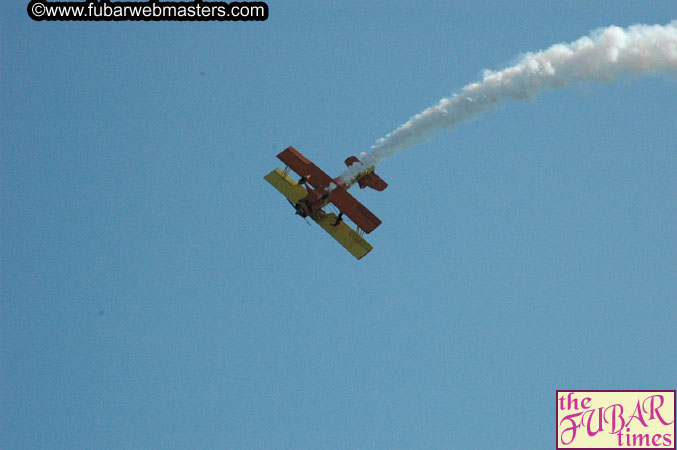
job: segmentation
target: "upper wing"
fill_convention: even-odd
[[[289,147],[277,155],[278,158],[298,174],[306,179],[315,189],[324,188],[328,188],[333,181],[331,177],[306,158],[293,147]]]
[[[329,200],[335,205],[355,223],[359,227],[368,234],[381,224],[381,220],[351,195],[342,187],[338,187],[331,192]]]

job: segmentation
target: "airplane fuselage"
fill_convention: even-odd
[[[306,179],[301,179],[299,184],[304,186],[308,192],[307,196],[302,199],[294,205],[297,214],[303,217],[308,217],[328,204],[331,200],[332,193],[338,189],[342,189],[346,190],[356,182],[360,178],[370,172],[366,171],[360,174],[347,184],[339,177],[333,179],[333,185],[325,189],[314,189],[306,181]],[[369,170],[373,172],[373,167]]]

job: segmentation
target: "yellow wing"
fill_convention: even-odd
[[[373,247],[358,233],[343,221],[339,222],[336,226],[337,216],[333,213],[326,213],[322,209],[309,216],[318,224],[340,244],[354,256],[359,259],[366,255]],[[279,191],[294,204],[307,195],[307,191],[304,187],[297,184],[289,175],[278,168],[276,168],[263,178]]]
[[[307,195],[307,191],[304,187],[297,184],[289,175],[277,167],[263,178],[289,199],[293,203],[295,204]]]
[[[326,213],[321,209],[311,216],[314,220],[349,252],[359,260],[374,248],[359,234],[343,221],[336,224],[337,215],[333,213]]]

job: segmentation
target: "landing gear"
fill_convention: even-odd
[[[340,212],[333,226],[337,226],[342,222],[343,212]]]

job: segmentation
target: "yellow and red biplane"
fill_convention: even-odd
[[[350,194],[346,190],[357,182],[360,188],[370,187],[381,192],[387,187],[387,183],[374,173],[374,167],[369,167],[360,172],[347,183],[340,177],[332,178],[292,147],[289,147],[276,156],[286,165],[285,171],[277,168],[269,173],[264,178],[287,198],[301,217],[309,217],[316,222],[355,257],[359,259],[372,250],[372,246],[363,238],[363,233],[369,233],[381,224],[380,220],[370,211]],[[324,209],[330,202],[339,209],[339,214],[328,213]],[[352,220],[357,227],[356,231],[342,220],[344,214]],[[344,163],[349,167],[355,163],[359,163],[359,159],[351,155]],[[288,173],[290,168],[301,177],[297,183]]]

